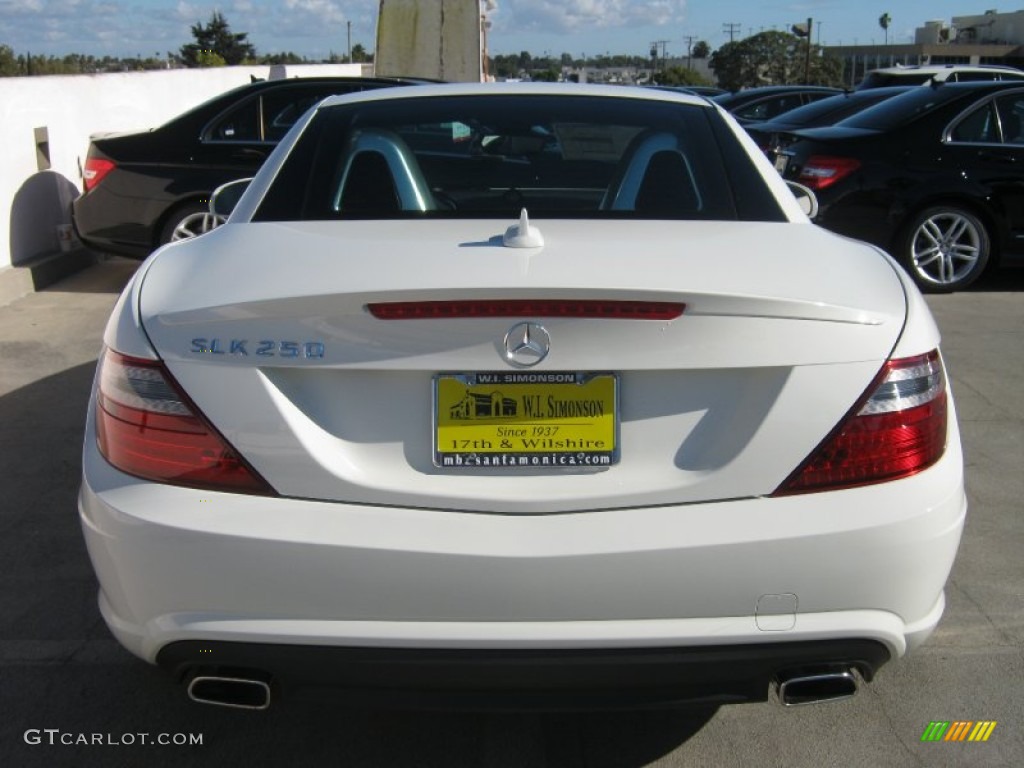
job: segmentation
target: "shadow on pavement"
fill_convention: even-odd
[[[269,765],[420,766],[529,768],[533,766],[639,768],[678,748],[712,718],[716,709],[585,714],[528,714],[375,712],[285,701],[265,712],[241,712],[195,704],[161,671],[131,656],[114,641],[97,613],[96,584],[79,527],[76,502],[84,421],[94,367],[88,362],[0,396],[0,453],[3,501],[0,512],[0,674],[0,764],[12,766],[236,766]],[[162,735],[200,735],[202,744],[152,744]]]
[[[46,288],[43,292],[94,293],[120,293],[142,262],[120,257],[102,257],[98,263],[85,270],[74,274]]]
[[[969,292],[1015,292],[1024,291],[1024,266],[1002,266],[989,270],[981,276],[975,284],[966,289]]]

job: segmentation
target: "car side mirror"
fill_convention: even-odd
[[[247,178],[228,182],[215,189],[210,198],[210,212],[214,215],[226,219],[234,209],[253,179]]]
[[[796,199],[801,209],[808,217],[812,219],[816,217],[819,211],[819,204],[815,194],[809,187],[789,180],[785,181]]]

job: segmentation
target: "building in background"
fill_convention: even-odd
[[[915,30],[914,43],[907,43],[828,46],[825,50],[825,54],[844,60],[844,83],[851,87],[860,81],[866,72],[872,69],[901,65],[976,64],[995,64],[1024,68],[1024,11],[1000,13],[994,9],[982,14],[955,16],[948,23],[944,20],[929,20]]]

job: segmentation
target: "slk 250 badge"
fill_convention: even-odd
[[[256,356],[289,358],[322,359],[325,355],[325,345],[319,341],[260,340],[238,339],[223,340],[219,338],[193,338],[191,342],[191,352],[195,354],[206,354],[247,356],[251,354]]]

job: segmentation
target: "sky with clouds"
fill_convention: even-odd
[[[810,17],[815,20],[815,38],[825,44],[883,43],[885,36],[877,21],[887,11],[892,18],[888,39],[893,42],[912,42],[914,29],[928,20],[982,13],[993,6],[990,0],[878,0],[869,4],[847,0],[556,0],[497,0],[497,9],[488,14],[492,24],[489,40],[491,53],[517,53],[525,49],[536,55],[623,53],[646,56],[653,41],[664,41],[668,55],[685,55],[687,38],[706,40],[713,49],[730,40],[725,26],[729,24],[738,38],[766,29],[785,29]],[[347,52],[347,29],[351,21],[352,42],[373,50],[378,0],[56,0],[0,0],[0,41],[18,52],[61,56],[70,53],[123,56],[163,56],[191,41],[190,25],[207,22],[214,11],[219,9],[235,32],[246,32],[259,53],[293,52],[314,59]]]

